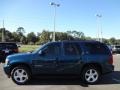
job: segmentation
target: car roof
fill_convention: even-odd
[[[14,42],[0,42],[0,44],[17,44]]]
[[[14,42],[0,42],[1,43],[16,43]]]
[[[48,43],[53,43],[64,42],[62,43],[67,42],[72,42],[85,43],[101,43],[101,42],[93,40],[63,40],[65,41],[60,41],[50,42]]]

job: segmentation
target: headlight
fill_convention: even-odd
[[[5,61],[6,66],[7,65],[9,60],[7,58]]]

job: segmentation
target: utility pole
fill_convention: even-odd
[[[3,23],[2,34],[2,42],[5,42],[5,29],[4,25],[4,21],[3,19]]]

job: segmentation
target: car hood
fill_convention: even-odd
[[[13,54],[8,56],[7,59],[14,60],[18,60],[22,59],[23,60],[27,60],[31,58],[33,54],[34,53],[20,53],[16,54]]]

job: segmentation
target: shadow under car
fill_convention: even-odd
[[[81,79],[79,77],[73,76],[38,76],[40,77],[35,77],[31,79],[27,85],[79,85],[84,87],[88,87],[89,85],[83,83]],[[112,84],[120,84],[120,71],[113,71],[115,72],[105,75],[104,74],[100,80],[96,85],[102,85],[107,84],[105,85],[109,84],[107,85]]]

